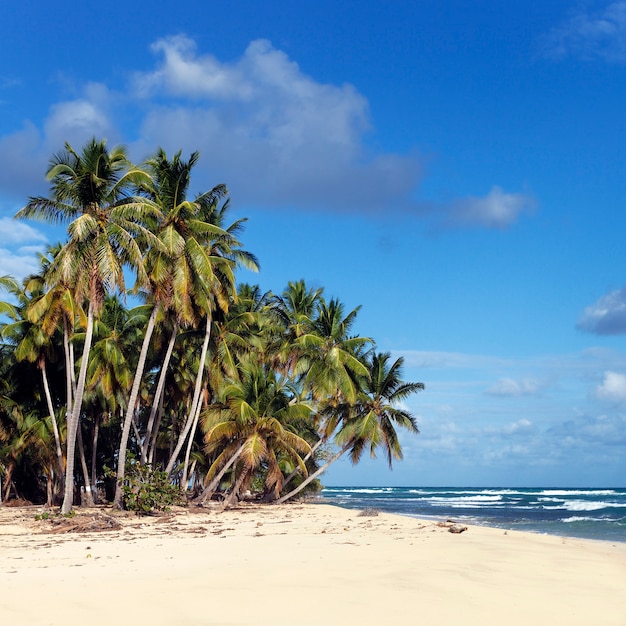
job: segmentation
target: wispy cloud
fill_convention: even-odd
[[[537,201],[531,196],[526,194],[505,192],[495,185],[485,197],[469,197],[455,201],[441,207],[443,212],[442,225],[448,227],[480,227],[496,229],[503,229],[515,223],[522,214],[533,212]]]
[[[600,335],[616,335],[626,333],[626,287],[622,287],[621,289],[612,291],[600,298],[597,302],[590,306],[586,307],[576,326],[581,330]]]
[[[489,395],[504,397],[509,397],[532,396],[539,394],[546,386],[545,382],[535,379],[529,378],[518,380],[510,378],[501,378],[494,384],[489,387],[486,392]]]
[[[593,12],[578,11],[547,35],[543,43],[543,48],[546,55],[556,59],[560,59],[570,56],[590,60],[599,59],[609,62],[616,62],[621,63],[626,61],[626,2],[620,1],[607,4],[600,10]]]
[[[38,269],[37,253],[43,250],[47,237],[41,232],[27,224],[3,216],[0,220],[0,240],[4,244],[0,249],[0,275],[10,275],[18,279],[34,272]]]
[[[44,242],[48,240],[45,235],[36,229],[25,223],[5,217],[0,218],[0,238],[5,245],[18,244],[37,242]]]
[[[535,204],[531,197],[493,187],[485,196],[462,198],[435,206],[419,199],[419,188],[423,175],[423,160],[418,149],[403,153],[372,149],[369,138],[375,131],[367,98],[351,84],[325,84],[304,73],[294,60],[266,40],[252,41],[240,57],[227,62],[198,50],[194,41],[183,35],[160,39],[151,46],[155,57],[154,67],[147,71],[131,71],[126,89],[91,82],[81,86],[71,85],[72,98],[52,105],[42,125],[27,121],[24,127],[0,138],[0,184],[4,194],[19,197],[45,192],[44,173],[49,157],[67,141],[78,147],[93,135],[107,138],[112,145],[125,139],[116,121],[133,118],[138,124],[127,138],[132,159],[141,160],[160,145],[169,152],[201,150],[202,164],[195,174],[198,188],[225,181],[241,206],[277,209],[325,211],[363,215],[407,215],[436,222],[439,228],[507,228]]]

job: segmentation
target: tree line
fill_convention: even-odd
[[[123,147],[108,148],[105,140],[92,139],[78,152],[68,144],[51,158],[47,176],[51,187],[48,197],[31,197],[15,217],[67,225],[67,239],[40,255],[38,272],[19,281],[10,276],[0,277],[7,298],[0,303],[0,501],[18,497],[60,505],[65,514],[81,499],[88,506],[106,499],[123,508],[132,478],[159,471],[167,483],[200,502],[218,496],[230,505],[247,494],[278,503],[318,486],[318,476],[344,453],[356,464],[365,451],[383,451],[389,465],[403,457],[397,427],[418,433],[415,419],[401,404],[424,384],[402,381],[403,360],[377,351],[373,339],[352,334],[359,307],[347,312],[342,302],[295,280],[280,293],[264,292],[256,285],[237,283],[237,269],[258,270],[258,260],[239,241],[246,219],[229,222],[229,195],[223,184],[190,198],[189,187],[198,152],[184,160],[180,151],[170,157],[161,149],[139,166],[130,162]]]

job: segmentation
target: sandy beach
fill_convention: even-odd
[[[470,526],[464,533],[452,534],[444,524],[385,514],[360,516],[358,511],[317,504],[276,506],[248,505],[226,512],[211,509],[181,510],[162,516],[139,517],[106,509],[82,511],[62,525],[35,519],[42,507],[0,508],[0,618],[2,623],[26,625],[86,624],[225,625],[328,624],[531,625],[626,625],[626,544],[588,541]],[[110,521],[118,529],[99,532],[66,532],[79,526],[87,527],[91,519]]]

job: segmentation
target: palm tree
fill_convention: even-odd
[[[305,372],[303,381],[304,387],[311,390],[314,398],[340,397],[348,402],[355,402],[358,387],[357,382],[358,377],[368,378],[369,373],[361,358],[364,348],[373,343],[370,338],[349,335],[360,307],[354,309],[344,317],[344,306],[336,299],[331,299],[328,303],[320,297],[317,306],[316,318],[312,320],[308,331],[296,338],[294,344],[303,357],[300,361],[299,368]]]
[[[30,321],[30,310],[41,297],[41,284],[33,277],[27,277],[24,281],[25,286],[19,287],[15,281],[3,280],[3,286],[11,292],[16,304],[4,303],[2,308],[12,321],[3,325],[1,332],[2,338],[14,346],[14,356],[17,361],[25,361],[29,363],[34,363],[41,374],[42,382],[50,424],[54,435],[56,458],[56,470],[55,474],[59,480],[57,484],[62,486],[62,478],[64,474],[64,462],[61,447],[61,440],[46,365],[54,360],[56,346],[53,340],[54,328],[48,330],[42,320]]]
[[[182,160],[180,151],[169,161],[164,150],[159,149],[155,155],[145,163],[146,169],[152,175],[139,186],[139,191],[145,195],[154,206],[158,207],[161,219],[152,226],[162,246],[148,250],[145,262],[148,291],[148,297],[152,303],[152,311],[146,328],[122,429],[118,460],[117,485],[113,504],[121,509],[123,494],[122,487],[125,475],[127,446],[138,394],[145,367],[148,350],[156,324],[158,314],[162,310],[171,311],[173,304],[174,275],[177,259],[184,253],[184,237],[177,229],[178,222],[173,216],[193,212],[193,206],[186,198],[190,180],[191,170],[199,158],[199,152],[192,153],[188,162]],[[141,458],[146,458],[148,444],[168,363],[164,363],[161,369],[162,376],[157,387],[153,402],[153,408],[149,421]],[[176,320],[171,341],[172,349],[180,320]],[[187,310],[181,310],[176,313],[186,321],[191,321],[186,316]],[[171,349],[166,354],[169,361]]]
[[[375,457],[377,448],[383,448],[390,469],[393,461],[402,459],[402,449],[395,427],[401,427],[412,433],[419,433],[415,419],[408,411],[397,406],[412,394],[424,389],[424,383],[403,382],[401,378],[403,358],[398,358],[393,364],[389,365],[390,353],[373,353],[368,360],[367,365],[369,376],[361,380],[361,388],[355,403],[346,403],[337,409],[343,416],[340,429],[335,438],[339,450],[321,467],[294,489],[277,500],[278,505],[296,495],[340,457],[349,451],[351,461],[355,464],[359,461],[365,449],[369,448],[371,456]]]
[[[281,369],[285,374],[292,375],[307,368],[298,367],[298,363],[307,362],[302,360],[305,351],[301,345],[295,344],[299,338],[313,331],[313,322],[322,299],[323,289],[308,289],[303,279],[295,282],[289,282],[287,288],[279,295],[273,295],[270,299],[270,317],[275,321],[273,341],[267,347],[267,353],[274,356],[274,366]]]
[[[256,363],[242,364],[240,380],[234,381],[225,387],[220,395],[221,402],[214,405],[205,412],[204,423],[206,447],[207,453],[220,452],[207,474],[207,480],[215,478],[203,495],[205,498],[214,490],[227,469],[234,465],[237,469],[238,476],[231,489],[226,505],[233,504],[259,467],[264,464],[265,488],[279,492],[282,487],[283,477],[281,463],[286,459],[294,461],[306,472],[300,454],[310,450],[309,444],[295,432],[294,422],[308,417],[311,408],[306,404],[295,400],[296,393],[277,378],[274,372]],[[221,467],[221,472],[214,476]]]
[[[52,198],[34,197],[16,214],[16,218],[34,218],[52,222],[70,222],[68,229],[69,240],[56,257],[50,268],[49,284],[61,283],[74,286],[75,301],[88,303],[85,339],[81,364],[72,410],[68,416],[67,455],[65,490],[62,512],[67,513],[71,510],[73,501],[75,444],[81,411],[95,318],[101,310],[105,293],[116,289],[125,290],[124,267],[130,267],[137,272],[138,284],[147,284],[142,255],[146,245],[158,245],[156,239],[144,225],[157,211],[153,205],[129,195],[130,185],[148,177],[144,172],[130,165],[123,147],[116,147],[109,151],[105,142],[91,139],[78,154],[67,142],[63,151],[53,156],[46,176],[52,183]]]
[[[198,362],[196,381],[191,407],[175,447],[165,470],[169,474],[172,470],[189,433],[193,439],[201,408],[200,400],[213,318],[216,310],[228,311],[231,303],[236,299],[234,270],[240,265],[254,271],[258,270],[258,262],[251,252],[243,250],[237,236],[242,230],[246,219],[240,219],[225,228],[225,220],[230,201],[221,202],[226,192],[225,188],[216,188],[195,198],[196,213],[187,220],[185,246],[177,274],[189,288],[183,292],[179,283],[174,291],[177,309],[190,308],[192,298],[194,308],[204,316],[205,324],[204,337]]]

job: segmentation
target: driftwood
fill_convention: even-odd
[[[468,530],[468,526],[463,526],[452,521],[453,520],[448,520],[445,522],[440,522],[435,525],[441,528],[447,528],[449,532],[455,534],[459,534]]]
[[[456,534],[459,534],[469,529],[468,528],[467,526],[462,526],[457,524],[453,524],[455,525],[451,525],[448,529],[448,532]]]

